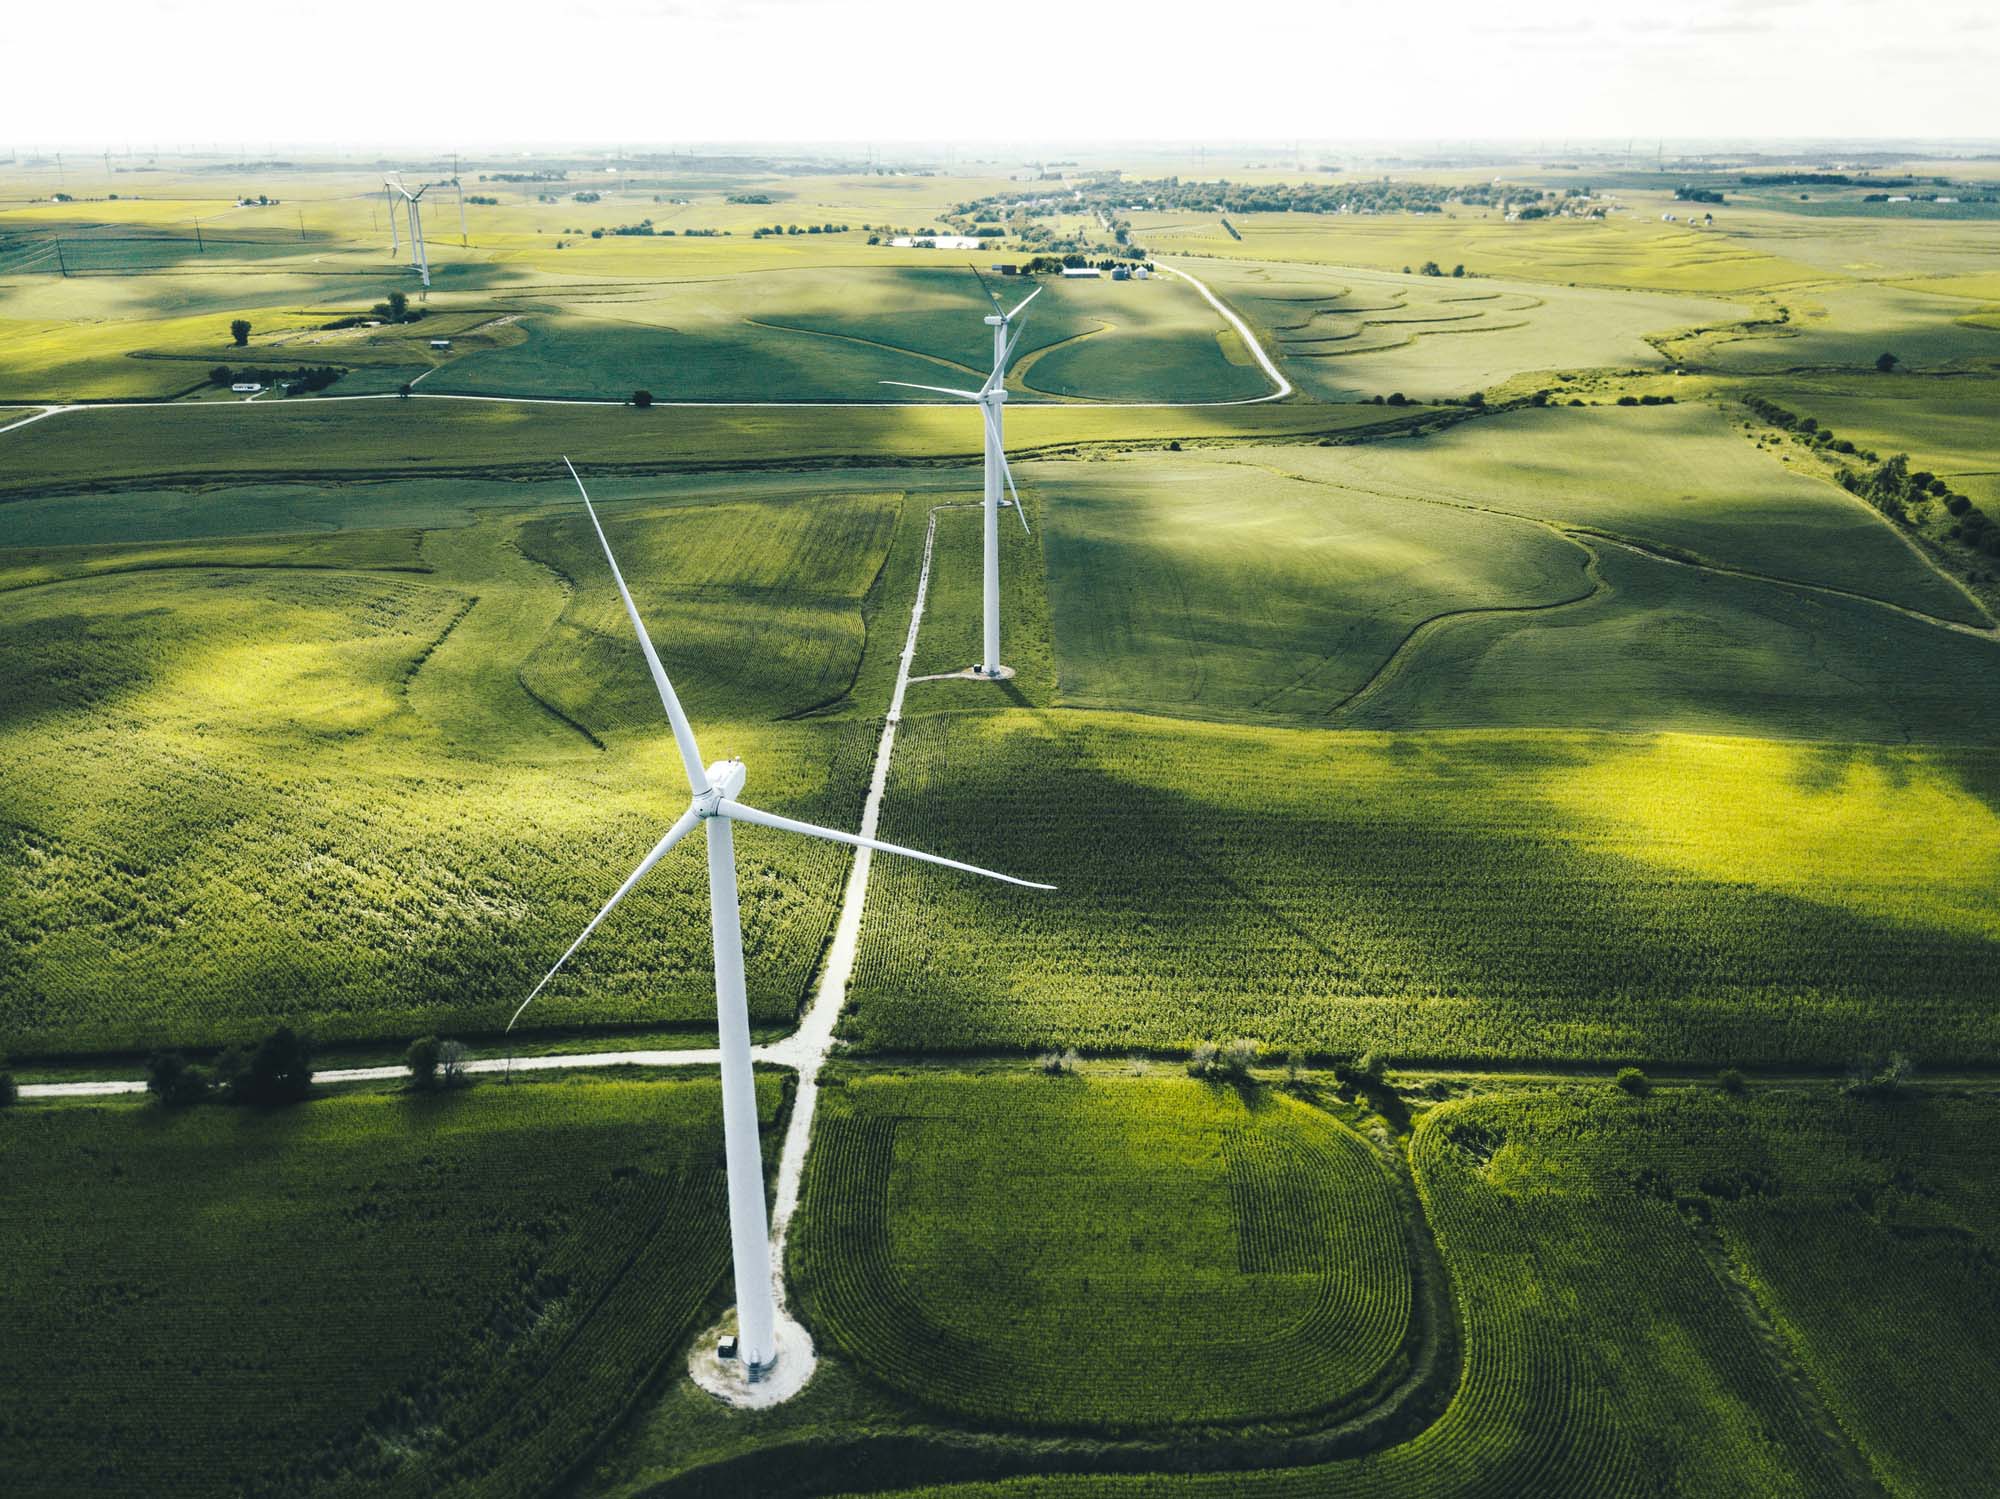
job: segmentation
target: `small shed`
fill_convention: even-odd
[[[433,349],[442,350],[451,348],[451,340],[448,338],[434,338],[429,341],[429,346]]]

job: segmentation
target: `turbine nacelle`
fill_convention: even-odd
[[[739,757],[716,761],[706,768],[708,783],[707,789],[695,797],[695,806],[703,817],[720,815],[720,803],[737,797],[745,787],[747,776],[746,767]]]

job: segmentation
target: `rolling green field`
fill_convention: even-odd
[[[5,435],[8,466],[0,475],[0,499],[121,487],[153,489],[181,484],[441,478],[507,478],[552,484],[566,452],[583,468],[640,474],[920,461],[975,462],[983,441],[977,413],[949,405],[862,410],[652,409],[581,405],[527,406],[469,401],[389,398],[356,402],[295,400],[282,404],[227,402],[165,408],[69,411]],[[1009,408],[1006,427],[1013,462],[1034,451],[1102,445],[1399,431],[1436,414],[1356,406],[1262,405],[1240,408],[1158,410],[1021,406]]]
[[[1815,279],[1814,268],[1721,235],[1704,235],[1626,215],[1593,222],[1553,219],[1535,223],[1507,223],[1497,215],[1462,209],[1448,214],[1334,218],[1297,214],[1243,214],[1230,218],[1242,239],[1232,238],[1215,219],[1157,223],[1148,214],[1133,215],[1135,229],[1158,255],[1341,266],[1393,272],[1434,260],[1446,269],[1463,263],[1472,275],[1558,285],[1667,291],[1726,297]]]
[[[1307,460],[1290,448],[1220,454],[1214,461],[1169,454],[1089,465],[1023,464],[1020,473],[1052,500],[1046,547],[1063,702],[1074,706],[1159,708],[1229,718],[1318,719],[1361,689],[1417,625],[1440,614],[1470,609],[1550,607],[1584,592],[1586,554],[1545,528],[1478,511],[1455,515],[1358,490],[1334,491],[1287,471]]]
[[[1380,728],[1524,726],[1674,729],[1832,739],[1986,742],[2000,709],[1990,689],[1991,621],[1977,601],[1901,541],[1882,517],[1832,483],[1793,472],[1707,406],[1524,411],[1447,428],[1419,440],[1331,448],[1263,447],[1187,455],[1148,454],[1092,465],[1022,464],[1030,483],[1049,496],[1048,570],[1062,702],[1074,706],[1148,709],[1238,720],[1345,721]]]
[[[1700,325],[1736,323],[1749,315],[1743,306],[1715,299],[1590,288],[1561,288],[1485,278],[1429,277],[1342,267],[1332,270],[1305,265],[1220,260],[1187,264],[1246,317],[1304,390],[1321,400],[1348,401],[1399,392],[1421,399],[1457,398],[1522,375],[1587,367],[1662,368],[1668,362],[1649,339]]]
[[[428,391],[615,398],[643,386],[662,399],[882,401],[936,398],[883,385],[884,380],[976,387],[992,365],[991,335],[980,319],[992,309],[969,270],[958,264],[947,270],[777,270],[723,279],[566,285],[498,299],[499,306],[519,305],[524,340],[454,358],[425,387]],[[1224,344],[1222,322],[1191,288],[1172,278],[1120,283],[1106,279],[1048,286],[1025,319],[1009,387],[1024,394],[1105,400],[1192,401],[1239,399],[1267,394],[1270,385],[1248,356]],[[1012,303],[1028,291],[1016,281],[1001,288]]]
[[[1116,715],[1017,710],[999,715],[933,715],[905,723],[884,806],[883,835],[1058,881],[1058,896],[929,886],[888,865],[877,868],[846,1023],[858,1043],[897,1051],[1059,1047],[1178,1050],[1239,1035],[1322,1053],[1437,1059],[1645,1059],[1831,1066],[1896,1046],[1941,1062],[1989,1057],[1997,1039],[1987,998],[2000,971],[2000,935],[1990,894],[2000,876],[2000,766],[1987,746],[1957,750],[1563,731],[1394,734],[1240,728]]]
[[[1986,1485],[2000,1472],[2000,1452],[1984,1414],[1996,1395],[1988,1266],[1997,1225],[1981,1141],[1994,1122],[1991,1100],[1913,1099],[1883,1105],[1784,1091],[1737,1103],[1710,1092],[1677,1091],[1643,1103],[1601,1089],[1473,1099],[1427,1113],[1409,1152],[1426,1214],[1448,1263],[1465,1342],[1462,1381],[1443,1416],[1412,1439],[1359,1458],[1255,1473],[1040,1479],[906,1491],[959,1496],[1183,1494],[1461,1496],[1535,1494],[1943,1494]]]
[[[471,162],[464,243],[444,161],[420,164],[436,284],[389,260],[378,166],[81,161],[0,166],[0,427],[44,401],[93,402],[0,435],[0,1051],[31,1094],[0,1114],[0,1491],[30,1495],[819,1495],[1948,1496],[2000,1489],[1992,1066],[2000,1059],[2000,576],[1963,497],[2000,517],[2000,297],[1989,222],[1735,184],[1697,230],[1668,169],[1477,161],[1423,176],[1592,188],[1607,217],[1506,220],[1498,209],[1213,214],[1119,206],[1106,182],[1378,183],[1408,167],[1207,149],[929,162],[870,152],[867,165],[683,155]],[[786,1251],[785,1297],[817,1349],[812,1383],[771,1410],[730,1409],[682,1377],[687,1352],[728,1300],[714,1081],[613,1070],[429,1096],[349,1081],[293,1110],[45,1100],[35,1083],[132,1075],[156,1046],[205,1051],[300,1025],[330,1065],[388,1060],[431,1031],[497,1056],[508,1015],[685,804],[677,757],[563,454],[581,469],[708,760],[741,754],[753,804],[843,828],[859,824],[928,546],[928,591],[882,801],[879,835],[1058,886],[1035,892],[875,859]],[[670,855],[523,1017],[523,1052],[712,1045],[715,1018],[702,850]],[[967,268],[1074,246],[1094,257],[1140,244],[1221,295],[1298,387],[1279,402],[1247,344],[1186,281],[1045,280],[1010,376],[1007,439],[1031,531],[1000,514],[1004,683],[979,682],[978,414],[880,381],[975,385],[991,356],[984,298]],[[769,1042],[837,965],[847,850],[750,827],[737,836],[751,1018]],[[327,397],[239,396],[203,382],[211,365],[342,368]],[[967,221],[982,200],[977,253],[866,243]],[[792,1082],[759,1078],[768,1167]],[[1883,488],[1873,469],[1894,453],[1944,485]],[[397,288],[424,317],[344,329]]]
[[[1984,505],[2000,510],[2000,434],[1996,434],[1992,414],[2000,404],[2000,382],[1989,378],[1913,379],[1871,376],[1864,379],[1816,379],[1780,382],[1772,397],[1789,408],[1812,414],[1825,425],[1878,452],[1908,452],[1914,466],[1937,473],[1958,490]]]
[[[0,1480],[12,1494],[539,1494],[561,1479],[693,1327],[727,1273],[724,1190],[713,1145],[720,1114],[714,1083],[580,1081],[488,1087],[438,1098],[373,1093],[321,1099],[278,1114],[206,1106],[173,1113],[119,1106],[47,1108],[0,1120],[0,1207],[9,1221],[9,1274],[0,1288],[7,1337],[0,1346]],[[759,1087],[765,1120],[773,1120],[783,1093],[775,1077]]]
[[[239,1040],[285,1018],[334,1039],[497,1027],[683,805],[658,746],[660,711],[579,505],[537,516],[504,514],[439,530],[336,531],[302,564],[263,541],[212,540],[179,559],[143,549],[128,571],[0,592],[10,649],[6,659],[6,950],[0,1036],[10,1051],[75,1052]],[[680,671],[710,754],[743,753],[759,803],[826,822],[855,818],[872,738],[865,724],[784,722],[845,694],[862,654],[860,611],[902,509],[900,495],[851,491],[645,511],[612,502],[605,513],[656,637]],[[527,1023],[711,1023],[702,855],[694,848],[669,860],[547,994]],[[838,849],[748,834],[744,902],[755,1014],[782,1023],[793,1014],[830,923],[847,859]],[[748,526],[768,543],[750,556],[726,543]],[[86,552],[83,571],[129,556]],[[95,788],[87,800],[69,794],[80,774]]]
[[[1030,1427],[1136,1429],[1336,1415],[1389,1387],[1411,1326],[1411,1269],[1391,1180],[1369,1146],[1338,1122],[1285,1097],[1251,1096],[1189,1080],[947,1075],[849,1077],[823,1101],[794,1267],[806,1313],[842,1355],[920,1403],[975,1420]]]

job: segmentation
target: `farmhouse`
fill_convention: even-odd
[[[434,338],[429,341],[429,346],[433,349],[449,349],[452,341],[448,338]]]
[[[255,394],[261,392],[264,388],[261,383],[251,382],[237,382],[232,384],[231,389],[233,393]]]

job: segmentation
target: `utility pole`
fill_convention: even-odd
[[[60,275],[67,280],[69,274],[67,271],[60,236],[55,242]]]
[[[193,221],[197,238],[198,250],[198,254],[205,254],[205,244],[201,233],[199,219],[197,218]]]
[[[305,228],[303,222],[302,208],[297,210],[299,226],[299,236],[301,243],[305,242],[306,238]]]

